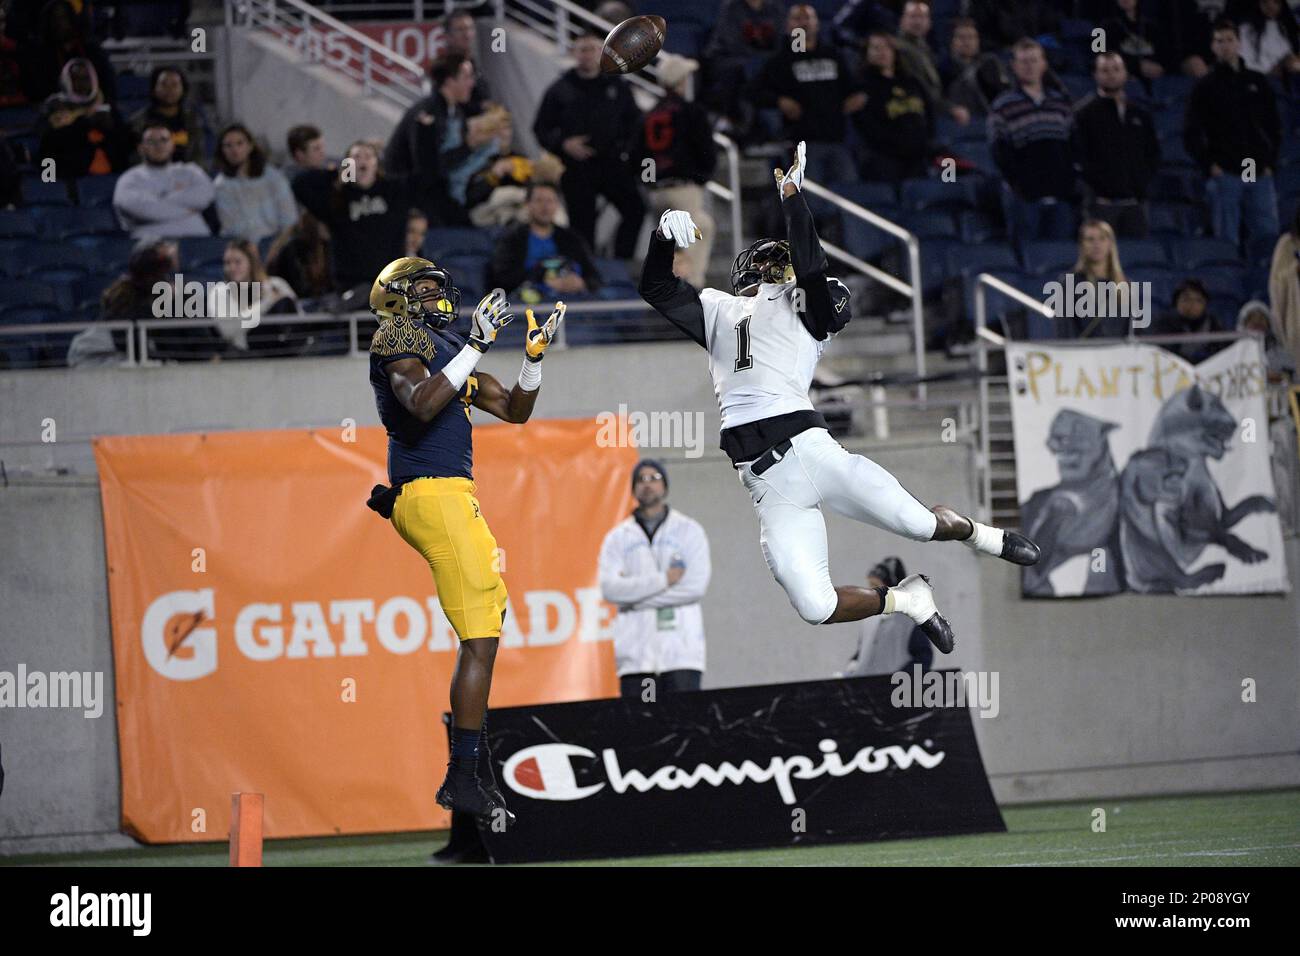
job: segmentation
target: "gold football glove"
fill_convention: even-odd
[[[526,335],[526,353],[529,361],[539,362],[554,339],[559,326],[563,319],[567,308],[563,301],[557,301],[554,310],[544,323],[539,324],[531,308],[526,310],[528,329]]]

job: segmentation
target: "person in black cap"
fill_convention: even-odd
[[[631,515],[607,533],[599,556],[599,578],[603,597],[619,609],[613,625],[616,666],[623,698],[653,702],[661,692],[672,693],[699,689],[705,665],[705,641],[700,602],[706,591],[712,570],[706,533],[697,521],[667,506],[668,478],[663,464],[646,458],[633,468],[631,491],[638,505]]]
[[[895,614],[874,616],[863,621],[856,651],[843,672],[835,676],[852,677],[910,671],[915,664],[920,664],[923,670],[929,670],[933,660],[933,649],[924,632],[908,616]],[[867,573],[868,588],[895,587],[907,574],[901,559],[895,556],[884,558]]]
[[[1163,313],[1146,329],[1138,332],[1150,335],[1166,335],[1225,331],[1224,325],[1209,311],[1210,295],[1202,281],[1194,277],[1189,277],[1180,282],[1173,292],[1171,310]],[[1187,342],[1183,343],[1160,343],[1161,347],[1177,354],[1193,364],[1203,361],[1225,346],[1228,342]]]

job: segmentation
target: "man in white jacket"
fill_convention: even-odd
[[[712,573],[706,533],[697,521],[667,506],[668,477],[661,463],[646,458],[634,467],[631,490],[639,507],[605,536],[599,559],[599,576],[603,598],[619,608],[614,625],[615,656],[621,694],[625,699],[656,700],[659,694],[699,689],[705,665],[705,641],[700,603]]]
[[[122,227],[137,239],[175,238],[212,235],[202,213],[215,199],[214,185],[208,176],[194,163],[172,162],[175,144],[167,127],[160,123],[150,123],[144,128],[139,149],[144,161],[121,175],[115,187],[112,203]]]

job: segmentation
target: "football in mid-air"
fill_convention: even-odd
[[[662,48],[666,34],[667,23],[661,16],[643,15],[626,19],[614,27],[605,39],[601,60],[601,70],[607,74],[627,74],[637,72],[650,63]]]

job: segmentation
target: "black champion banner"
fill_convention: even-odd
[[[660,854],[805,844],[826,844],[1005,830],[982,764],[967,707],[894,706],[890,676],[737,688],[662,696],[653,704],[615,699],[492,710],[489,725],[493,767],[516,821],[503,831],[485,823],[479,830],[493,862],[518,862]]]

